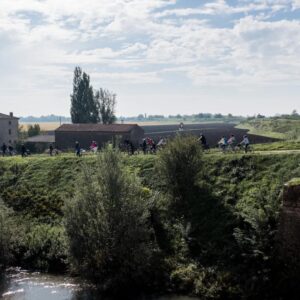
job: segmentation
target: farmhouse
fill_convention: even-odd
[[[18,118],[13,116],[13,112],[8,115],[7,115],[0,113],[0,144],[1,146],[4,142],[7,145],[11,144],[13,145],[17,143],[18,137],[18,128],[19,124],[18,122]]]
[[[57,149],[69,149],[74,148],[75,142],[78,141],[82,148],[89,148],[92,141],[96,141],[99,146],[102,146],[106,143],[110,141],[120,141],[129,140],[137,146],[140,144],[144,136],[144,131],[141,127],[136,124],[113,124],[109,125],[99,124],[62,124],[55,132],[55,141]]]

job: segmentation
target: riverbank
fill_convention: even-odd
[[[90,300],[98,300],[100,296],[94,287],[78,278],[74,278],[66,276],[53,275],[37,272],[32,272],[19,268],[9,268],[0,282],[0,298],[4,300],[53,300],[83,300],[81,299]],[[140,296],[135,300],[196,300],[199,298],[171,295],[167,295],[163,296]],[[106,300],[110,300],[107,297]]]

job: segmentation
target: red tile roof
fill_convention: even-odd
[[[59,127],[56,131],[63,132],[94,132],[115,133],[125,133],[130,132],[133,128],[139,126],[136,124],[112,124],[108,125],[100,124],[64,124]]]

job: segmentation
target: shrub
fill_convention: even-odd
[[[188,217],[191,212],[191,208],[199,195],[199,188],[197,181],[203,165],[202,158],[202,150],[196,138],[191,136],[185,137],[178,136],[166,146],[166,147],[159,155],[157,166],[158,171],[169,195],[171,200],[171,208],[176,217]]]
[[[248,203],[240,213],[242,221],[239,227],[234,230],[234,236],[239,247],[239,253],[240,261],[239,265],[241,274],[240,279],[244,288],[245,295],[252,296],[267,297],[266,293],[272,292],[272,278],[276,264],[276,238],[278,226],[280,201],[278,200],[278,196],[275,192],[271,193],[269,191],[262,189],[255,194],[255,201],[251,207]]]
[[[171,274],[171,279],[172,283],[176,285],[177,289],[182,293],[192,293],[198,296],[202,299],[233,299],[239,295],[239,290],[237,286],[232,284],[229,272],[221,272],[215,267],[207,267],[205,268],[200,265],[198,265],[194,262],[190,262],[189,264],[179,265]]]
[[[45,271],[61,271],[65,270],[66,265],[67,249],[65,232],[63,227],[49,225],[47,224],[41,224],[32,226],[26,234],[23,239],[22,245],[25,250],[24,256],[22,260],[25,266]]]
[[[82,182],[78,187],[76,197],[66,205],[65,214],[66,218],[65,225],[70,245],[70,254],[74,269],[83,276],[92,280],[105,290],[111,290],[115,288],[119,291],[125,289],[136,288],[150,281],[148,277],[151,272],[151,263],[154,258],[154,254],[157,249],[153,236],[153,231],[150,225],[149,202],[149,193],[145,192],[137,178],[123,167],[120,157],[121,154],[112,150],[107,149],[99,155],[97,166],[93,171],[84,167]]]
[[[0,269],[5,266],[8,262],[10,257],[10,241],[11,237],[10,228],[10,216],[11,212],[7,209],[1,200],[0,201]]]

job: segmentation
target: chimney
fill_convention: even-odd
[[[13,112],[9,112],[11,113],[9,114],[12,119],[13,117]]]

